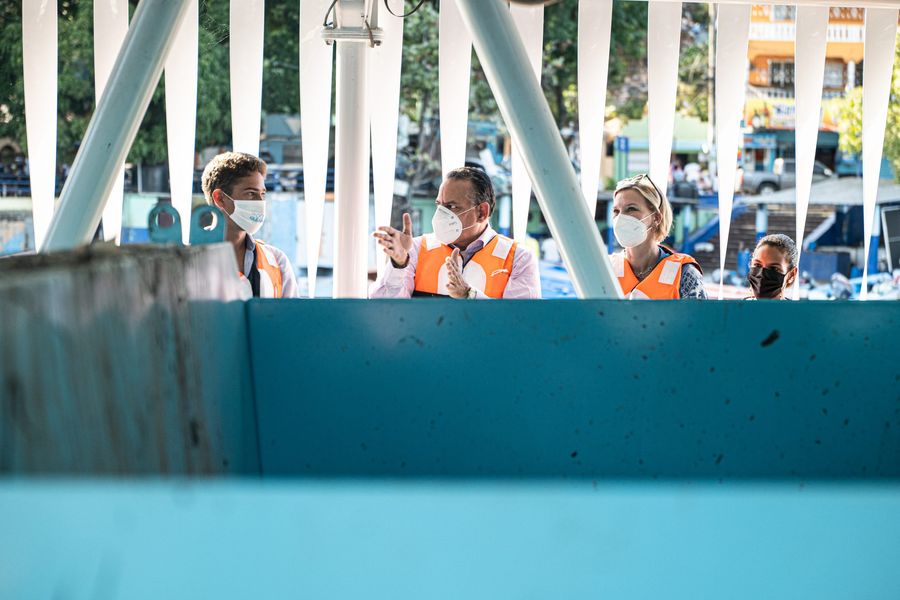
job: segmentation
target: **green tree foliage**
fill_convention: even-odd
[[[863,87],[857,87],[850,91],[845,97],[837,99],[831,101],[839,115],[839,145],[842,152],[862,156],[862,101]],[[900,183],[900,35],[898,35],[894,61],[891,87],[883,151],[885,156],[891,164],[896,180]]]
[[[620,1],[615,2],[613,8],[612,31],[610,54],[607,105],[611,107],[611,113],[627,118],[640,118],[643,114],[647,101],[647,72],[646,63],[648,4],[644,2]]]
[[[58,162],[71,163],[94,109],[93,68],[92,0],[59,0],[59,97]],[[231,145],[229,65],[229,3],[224,0],[200,0],[199,65],[196,148]],[[429,0],[404,22],[401,111],[424,126],[420,144],[435,145],[428,121],[437,117],[438,55],[438,0]],[[647,3],[616,0],[613,9],[612,46],[610,56],[608,105],[615,114],[628,118],[640,118],[646,106],[646,41]],[[298,34],[298,0],[267,0],[263,85],[263,112],[299,112]],[[552,111],[560,127],[577,121],[577,0],[565,0],[545,8],[544,64],[541,81]],[[14,139],[25,149],[25,132],[21,34],[21,2],[0,2],[0,33],[5,41],[0,47],[0,81],[9,82],[0,89],[0,136]],[[166,158],[164,78],[160,79],[128,158],[131,162],[164,163]],[[706,95],[705,46],[691,37],[683,41],[680,99],[683,111],[705,117]],[[473,53],[473,74],[469,109],[474,118],[498,118],[497,106],[479,63]],[[685,24],[705,27],[706,5],[685,4]],[[132,14],[138,0],[131,0]]]
[[[709,47],[708,31],[710,18],[708,4],[684,3],[683,10],[682,37],[679,64],[678,107],[683,114],[696,117],[703,121],[708,121],[708,69]]]
[[[90,37],[83,32],[89,31],[92,15],[92,5],[87,3],[64,0],[58,3],[59,68],[60,72],[58,98],[58,152],[61,162],[73,155],[85,129],[94,104],[93,65],[93,55]],[[0,5],[0,34],[4,42],[0,45],[0,81],[5,82],[0,91],[0,136],[13,139],[22,147],[23,151],[27,150],[25,129],[22,42],[22,18],[20,2],[5,2]]]
[[[92,0],[63,0],[59,2],[58,37],[58,162],[71,164],[95,107],[93,55]],[[223,0],[200,0],[199,63],[196,147],[229,146],[231,142],[228,15],[229,3]],[[296,112],[299,106],[298,47],[298,12],[296,2],[267,1],[263,110],[270,112]],[[23,88],[21,2],[2,2],[0,6],[0,33],[4,42],[0,47],[0,81],[10,82],[0,89],[0,137],[12,138],[25,150],[24,92]],[[164,88],[164,76],[154,93],[128,158],[131,162],[164,163],[167,157]],[[137,0],[131,0],[132,16]]]
[[[404,20],[404,45],[401,70],[401,112],[414,121],[422,123],[436,113],[438,81],[438,48],[437,41],[438,21],[437,0],[429,0],[417,11]],[[390,14],[382,18],[396,18]]]

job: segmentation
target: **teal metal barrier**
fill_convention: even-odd
[[[99,261],[93,270],[37,275],[42,256],[0,276],[0,404],[0,472],[16,477],[0,479],[0,598],[374,597],[379,598],[613,597],[618,598],[897,598],[900,592],[900,374],[895,351],[899,314],[891,303],[660,302],[278,301],[223,302],[197,299],[232,268],[230,247],[144,249],[139,261],[127,251],[114,269]],[[148,282],[152,297],[138,284],[93,298],[90,286],[114,287],[129,275]],[[46,474],[125,476],[117,479],[37,480]],[[175,255],[185,264],[178,278],[157,277]],[[192,261],[207,253],[218,260],[214,278]],[[219,479],[133,479],[161,475],[219,475]]]
[[[263,474],[268,475],[399,477],[524,477],[746,479],[895,479],[900,477],[900,363],[895,359],[900,312],[893,303],[535,301],[531,302],[367,301],[284,302],[256,300],[247,305]]]

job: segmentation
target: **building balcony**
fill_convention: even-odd
[[[794,42],[796,35],[796,26],[794,22],[788,21],[778,22],[751,22],[749,40],[754,41]],[[847,24],[829,24],[827,31],[827,41],[845,43],[864,43],[864,29],[863,25]]]
[[[796,7],[788,5],[754,5],[752,9],[752,21],[757,22],[794,22],[796,18]],[[837,22],[850,23],[862,25],[864,21],[865,12],[863,8],[839,7],[830,8],[829,18],[831,22]]]
[[[751,84],[747,86],[747,99],[790,99],[794,98],[794,87],[783,87],[760,86]]]
[[[782,87],[756,85],[751,82],[747,87],[746,99],[793,99],[795,96],[794,86]],[[828,89],[824,89],[822,95],[823,99],[829,99],[844,96],[843,90]]]

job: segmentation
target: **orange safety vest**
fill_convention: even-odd
[[[680,291],[681,271],[684,265],[691,264],[695,265],[699,271],[700,267],[695,259],[688,255],[679,253],[673,253],[663,258],[643,280],[638,280],[623,252],[610,255],[614,270],[626,299],[680,299]]]
[[[261,240],[255,240],[255,248],[256,264],[260,277],[260,298],[281,298],[283,291],[283,280],[281,271],[276,258]],[[239,276],[245,279],[245,275],[239,271]]]
[[[499,234],[494,237],[472,257],[462,270],[465,280],[472,288],[480,290],[489,297],[498,299],[502,297],[512,271],[516,242],[508,237]],[[445,259],[452,255],[452,248],[439,242],[432,234],[427,234],[422,237],[419,249],[415,277],[415,295],[433,295],[448,296],[447,283],[448,279]]]

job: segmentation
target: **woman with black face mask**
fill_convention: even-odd
[[[796,245],[791,238],[783,234],[772,234],[764,237],[759,241],[753,253],[748,274],[748,280],[754,295],[754,299],[785,299],[785,293],[793,284],[796,279],[798,271],[797,261],[798,255]]]

